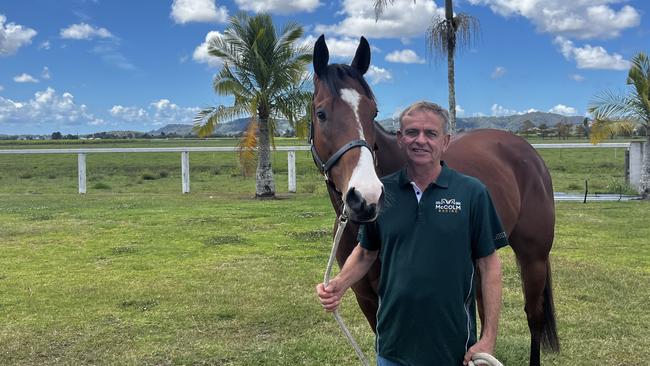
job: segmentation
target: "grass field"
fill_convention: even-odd
[[[0,156],[0,365],[61,365],[94,364],[173,365],[356,365],[357,361],[333,319],[322,311],[313,290],[321,279],[329,252],[333,214],[323,185],[307,152],[298,152],[298,194],[286,193],[286,153],[276,153],[274,159],[280,200],[253,201],[254,180],[241,178],[234,154],[191,154],[192,194],[180,195],[180,154],[101,154],[88,156],[89,188],[86,196],[76,195],[76,157],[59,155],[21,156]],[[555,296],[562,349],[560,354],[543,356],[544,365],[644,365],[650,357],[650,315],[647,304],[650,287],[650,229],[647,223],[649,202],[557,203],[556,241],[552,253]],[[518,272],[510,248],[499,251],[504,263],[504,303],[496,355],[507,365],[527,364],[529,341]],[[586,150],[587,156],[568,159],[575,151],[542,150],[550,168],[564,166],[564,175],[553,174],[556,187],[572,183],[570,178],[599,171],[606,183],[607,172],[623,170],[607,163],[622,161],[622,150]],[[372,354],[373,336],[351,296],[342,304],[343,315],[367,354]]]
[[[314,294],[314,285],[321,280],[328,253],[333,214],[324,194],[298,194],[271,201],[256,201],[238,193],[203,194],[98,194],[83,196],[72,194],[0,194],[0,365],[62,364],[122,364],[155,365],[178,364],[257,365],[356,365],[356,359],[333,320],[322,312]],[[543,356],[546,365],[590,365],[593,359],[604,365],[640,365],[650,358],[650,316],[647,305],[650,282],[650,229],[647,224],[648,202],[621,203],[559,203],[557,237],[552,254],[556,302],[562,353]],[[496,355],[507,365],[525,365],[528,349],[528,336],[518,274],[510,248],[499,252],[504,262],[504,306]],[[373,338],[352,297],[343,304],[343,315],[368,354],[372,352]]]

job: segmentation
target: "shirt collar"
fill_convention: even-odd
[[[434,185],[443,188],[448,188],[449,185],[450,175],[451,174],[450,169],[444,161],[441,161],[441,171],[436,181],[431,183],[430,185]],[[402,187],[411,187],[411,181],[408,176],[406,171],[406,167],[401,169],[399,177],[399,185]],[[426,190],[427,187],[420,187],[421,189]]]

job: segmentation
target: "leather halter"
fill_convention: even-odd
[[[336,191],[341,192],[336,187],[331,179],[330,180],[329,173],[330,169],[338,162],[343,155],[353,148],[362,147],[368,148],[372,155],[374,161],[374,150],[366,141],[361,139],[350,141],[340,148],[325,162],[318,156],[314,142],[314,122],[312,119],[310,127],[309,142],[311,146],[311,153],[314,161],[321,173],[325,176],[327,183],[332,185]]]

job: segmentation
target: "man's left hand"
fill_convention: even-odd
[[[472,358],[475,353],[486,353],[492,355],[494,350],[494,342],[487,339],[483,338],[473,345],[469,349],[465,355],[463,361],[463,365],[468,365]]]

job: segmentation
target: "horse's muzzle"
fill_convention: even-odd
[[[352,221],[358,223],[365,223],[374,221],[377,217],[383,201],[384,197],[383,191],[381,194],[378,201],[375,203],[368,203],[366,199],[360,194],[360,192],[353,187],[349,189],[345,197],[345,202],[348,209],[349,216]]]

